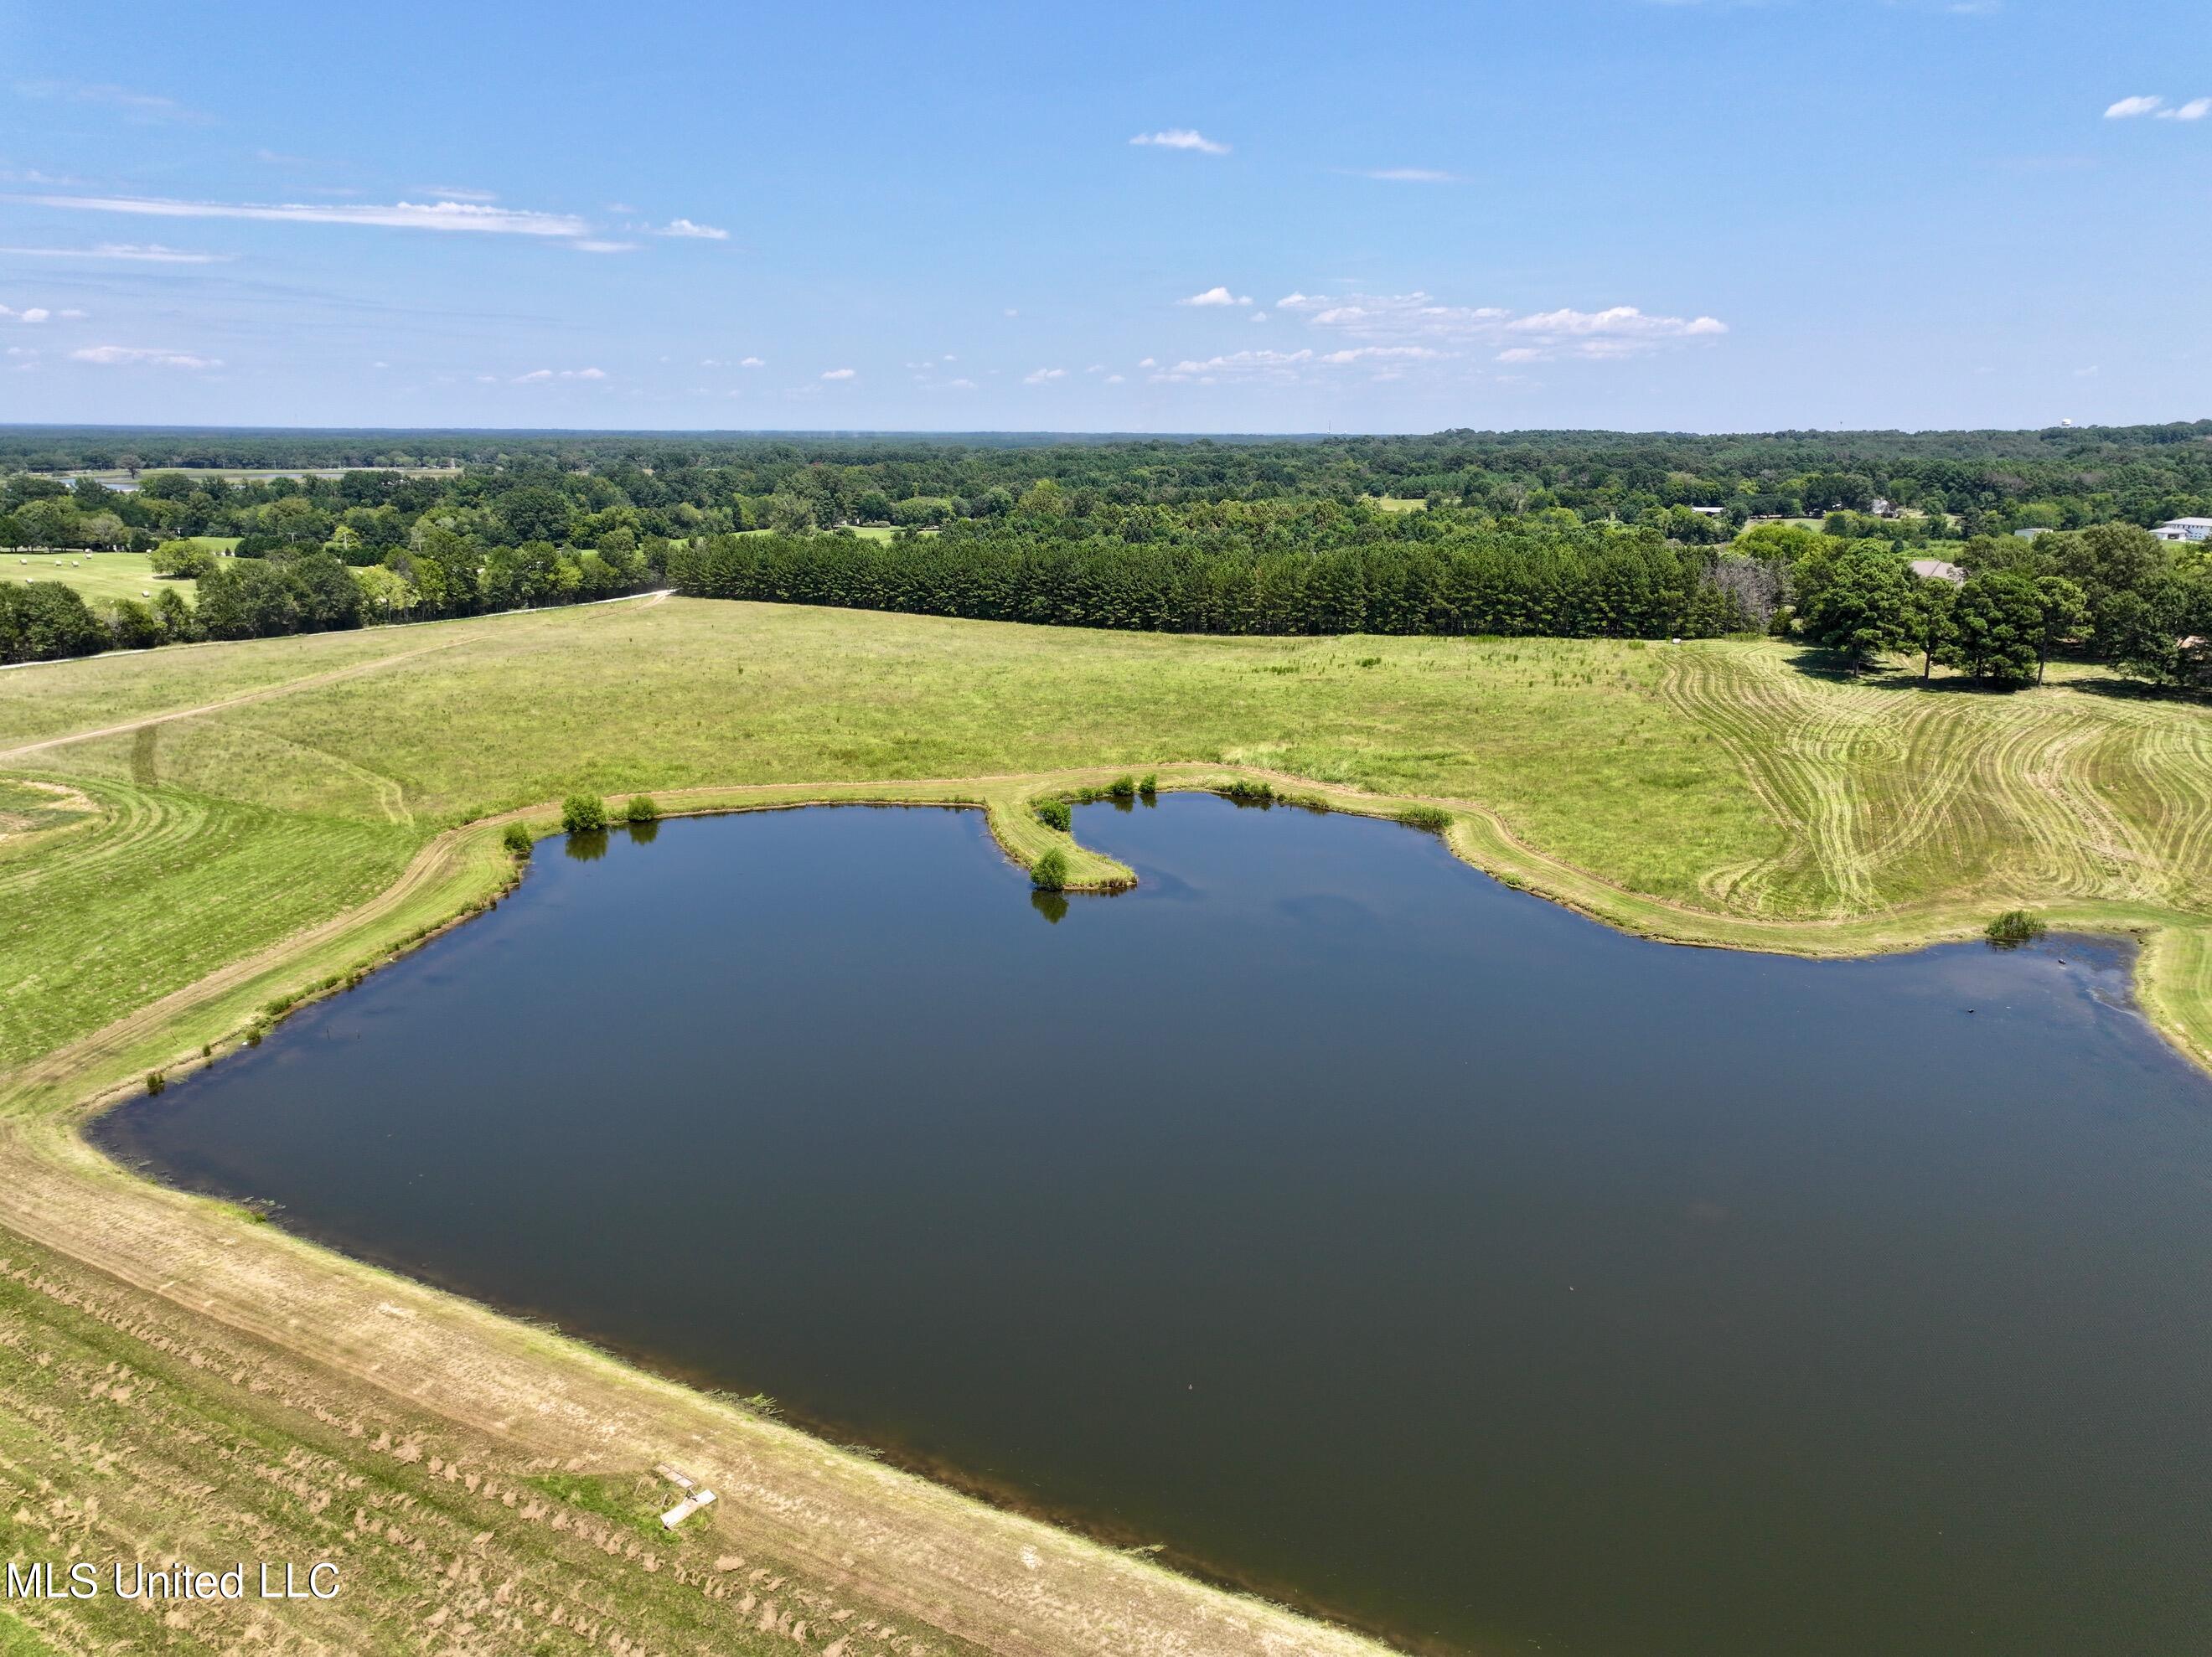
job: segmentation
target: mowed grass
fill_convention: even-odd
[[[0,676],[0,768],[15,743],[359,668],[224,710],[21,756],[15,768],[81,786],[108,806],[110,820],[0,861],[17,923],[0,929],[1,1067],[355,901],[440,828],[583,789],[608,794],[735,784],[917,780],[1188,761],[1237,764],[1373,792],[1465,802],[1490,810],[1524,844],[1630,892],[1727,916],[1831,921],[1936,902],[2089,901],[2212,912],[2212,714],[2202,707],[2062,685],[2006,696],[1836,678],[1777,643],[1427,639],[1206,639],[1058,629],[794,607],[672,600],[70,664]]]
[[[388,823],[251,805],[174,788],[143,789],[109,780],[87,790],[104,810],[98,822],[52,836],[10,836],[0,842],[0,1070],[5,1070],[347,906],[365,901],[392,883],[419,842],[416,835]]]
[[[1026,792],[1162,767],[1164,786],[1223,786],[1229,764],[1299,779],[1298,796],[1391,815],[1415,798],[1455,804],[1448,839],[1469,859],[1625,926],[1700,942],[1847,951],[1966,934],[2016,904],[2071,924],[2158,927],[2142,979],[2160,1025],[2212,1055],[2212,709],[2122,694],[2087,674],[2010,696],[1836,676],[1773,642],[1194,639],[1029,628],[800,608],[668,600],[109,658],[0,672],[0,1548],[33,1557],[342,1557],[350,1590],[340,1601],[258,1611],[197,1603],[156,1622],[115,1603],[26,1605],[0,1616],[0,1646],[211,1649],[833,1650],[849,1657],[990,1650],[1358,1651],[1358,1643],[988,1512],[527,1328],[313,1248],[230,1207],[155,1189],[106,1163],[75,1136],[73,1108],[93,1093],[228,1047],[275,998],[340,984],[498,890],[513,872],[487,815],[585,791],[655,791],[676,808],[773,803],[759,791],[678,798],[674,790],[754,784],[980,801],[1023,855],[1048,841]],[[712,1479],[726,1499],[685,1533],[655,1535],[653,1462],[672,1457]]]
[[[196,596],[197,582],[155,575],[146,555],[109,551],[92,553],[27,551],[0,550],[0,579],[11,582],[56,581],[75,588],[93,605],[125,598],[146,602],[148,593],[156,593],[166,586],[176,588],[189,601]]]

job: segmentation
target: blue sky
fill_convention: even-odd
[[[1579,426],[1701,429],[2132,422],[2206,416],[2212,15],[2202,4],[1836,0],[1765,4],[1612,0],[1389,6],[585,5],[159,6],[0,3],[0,421],[707,428],[1308,431]]]

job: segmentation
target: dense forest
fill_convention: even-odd
[[[167,495],[188,533],[234,532],[237,514],[295,494],[330,518],[388,505],[406,514],[431,505],[498,510],[512,490],[538,483],[558,490],[576,518],[627,504],[648,520],[637,527],[668,536],[765,527],[777,506],[810,510],[816,524],[923,522],[992,514],[1042,478],[1112,505],[1179,505],[1212,499],[1408,497],[1510,517],[1559,507],[1584,518],[1638,524],[1704,506],[1737,519],[1871,511],[1876,501],[1951,515],[1966,533],[2124,521],[2147,525],[2179,515],[2212,515],[2212,421],[2128,428],[2055,428],[2035,431],[1781,433],[1731,435],[1571,431],[1445,432],[1423,436],[1181,439],[1149,437],[682,434],[493,432],[306,432],[28,427],[0,428],[0,471],[33,473],[51,483],[87,470],[128,480],[160,469],[352,471],[358,476],[258,483],[193,502],[189,490]],[[441,475],[366,481],[374,468],[445,468]],[[123,515],[125,526],[155,531],[168,526]]]
[[[2203,684],[2212,606],[2204,547],[2159,541],[2143,525],[2212,512],[2212,424],[2022,433],[1679,434],[1449,432],[1425,437],[1220,440],[137,431],[19,428],[0,434],[0,547],[149,551],[161,573],[198,580],[198,595],[92,607],[54,581],[0,587],[0,659],[30,659],[198,638],[241,638],[585,601],[667,586],[688,593],[1081,626],[1242,634],[1442,633],[1656,638],[1771,629],[1808,638],[1859,664],[1901,651],[2002,683],[2033,677],[2053,652],[2093,655],[2136,676],[2177,685]],[[1914,575],[1913,559],[1941,561],[1938,579]]]

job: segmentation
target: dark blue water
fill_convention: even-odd
[[[2173,1654],[2212,1649],[2212,1089],[2124,1009],[2125,956],[2077,938],[2004,955],[1978,945],[1860,962],[1812,962],[1643,944],[1492,883],[1402,827],[1179,796],[1152,810],[1082,810],[1076,831],[1140,871],[1133,894],[1035,904],[972,813],[842,808],[678,822],[586,862],[548,844],[514,899],[241,1054],[104,1120],[100,1141],[181,1182],[280,1204],[282,1223],[723,1387],[772,1394],[805,1419],[1411,1641],[1486,1651],[1613,1654]]]

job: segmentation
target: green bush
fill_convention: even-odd
[[[1040,890],[1056,893],[1064,889],[1066,883],[1067,860],[1063,849],[1054,846],[1036,860],[1031,870],[1033,887]]]
[[[1035,815],[1045,826],[1063,833],[1070,832],[1072,828],[1072,811],[1067,801],[1054,799],[1039,802],[1035,808]]]
[[[1410,827],[1441,835],[1449,828],[1452,821],[1452,813],[1441,808],[1427,805],[1414,805],[1404,809],[1398,813],[1398,821]]]
[[[1158,790],[1158,780],[1156,773],[1148,773],[1137,783],[1137,792],[1140,797],[1149,799],[1156,798]]]
[[[1135,798],[1139,791],[1138,782],[1133,776],[1126,774],[1116,779],[1108,786],[1106,792],[1109,798],[1117,800],[1130,800]]]
[[[2045,925],[2032,913],[2022,909],[2014,909],[2002,913],[1990,923],[1984,932],[1990,944],[2000,948],[2014,948],[2042,938],[2047,931]]]
[[[526,828],[519,822],[508,824],[503,831],[501,839],[505,849],[518,858],[527,859],[532,854],[532,840]]]
[[[1276,793],[1272,785],[1265,780],[1253,780],[1239,778],[1222,786],[1218,791],[1224,797],[1240,805],[1272,806],[1276,798]]]
[[[661,810],[650,796],[640,794],[630,797],[623,810],[624,820],[632,823],[658,822],[662,814]]]
[[[144,1080],[145,1092],[149,1095],[158,1095],[163,1091],[167,1084],[166,1076],[163,1071],[158,1070],[147,1072]]]
[[[607,816],[603,800],[596,795],[574,794],[563,801],[562,822],[564,830],[571,834],[602,831],[607,827]]]

